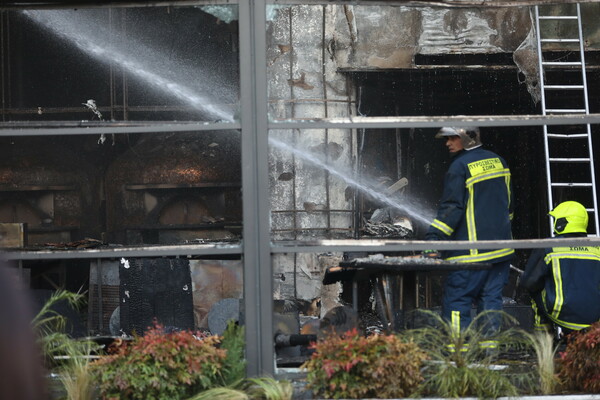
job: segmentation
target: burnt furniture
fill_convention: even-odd
[[[358,312],[357,296],[358,281],[371,280],[376,307],[380,318],[386,331],[406,329],[406,318],[411,312],[419,308],[418,297],[418,286],[416,278],[417,272],[433,273],[448,272],[456,270],[478,270],[491,268],[491,264],[481,263],[462,263],[418,256],[400,257],[384,257],[381,253],[362,258],[356,258],[340,262],[339,266],[330,267],[325,272],[322,284],[330,284],[340,281],[351,281],[353,290],[353,309]]]

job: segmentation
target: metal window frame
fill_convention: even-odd
[[[12,252],[3,254],[6,258],[17,260],[52,259],[91,259],[145,256],[152,257],[231,254],[241,254],[244,262],[244,310],[245,314],[247,375],[253,376],[276,373],[273,338],[272,273],[271,254],[290,253],[340,251],[357,251],[388,252],[430,249],[432,243],[424,241],[374,240],[326,240],[306,242],[271,241],[270,223],[268,167],[268,134],[270,129],[330,129],[341,128],[354,129],[367,128],[392,129],[410,127],[430,128],[459,123],[465,126],[532,126],[591,123],[600,124],[600,114],[549,116],[533,115],[422,117],[362,117],[304,120],[268,121],[268,110],[266,50],[267,45],[266,12],[268,4],[311,5],[343,4],[348,5],[396,5],[433,6],[435,2],[424,1],[312,0],[214,0],[187,2],[148,2],[144,5],[237,4],[239,8],[241,123],[167,123],[161,122],[92,124],[67,126],[63,123],[46,123],[42,125],[0,123],[0,136],[61,135],[143,133],[176,132],[242,129],[243,240],[241,244],[227,245],[208,245],[129,247],[107,250]],[[557,239],[535,239],[529,240],[466,242],[444,241],[435,243],[438,250],[450,249],[485,248],[500,246],[524,249],[544,247],[557,244]],[[600,237],[562,240],[564,246],[587,245],[600,245]],[[482,7],[481,1],[454,1],[438,1],[438,5],[448,7]],[[144,3],[102,4],[93,5],[99,7],[128,6],[143,6]],[[522,5],[550,4],[550,1],[521,1]],[[514,6],[516,2],[500,1],[495,6]]]
[[[0,123],[0,137],[11,136],[17,137],[26,136],[55,135],[83,135],[122,134],[143,133],[147,134],[169,132],[188,132],[205,131],[228,130],[238,130],[242,127],[239,123],[185,122],[180,123],[172,122],[130,122],[126,121],[114,123],[100,122],[95,123],[91,122],[77,122],[58,121],[54,122],[34,123],[14,123],[8,122]]]
[[[270,232],[268,162],[268,112],[266,54],[266,0],[248,0],[239,2],[241,111],[242,129],[242,177],[243,225],[244,301],[246,344],[247,376],[254,376],[266,374],[273,375],[275,371],[274,343],[273,334],[272,268],[270,250]]]

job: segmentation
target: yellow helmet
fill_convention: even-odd
[[[580,203],[573,201],[568,201],[561,203],[548,213],[554,218],[554,232],[558,234],[575,233],[587,233],[588,219],[588,213],[585,207]]]

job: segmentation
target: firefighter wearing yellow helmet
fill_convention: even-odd
[[[588,212],[582,204],[574,201],[567,201],[560,204],[548,214],[554,218],[553,227],[555,234],[561,235],[569,233],[587,233],[588,219]]]
[[[600,247],[588,246],[557,246],[555,247],[535,250],[528,261],[520,283],[530,293],[535,314],[534,329],[549,331],[553,324],[565,332],[581,330],[600,319]],[[587,237],[588,213],[583,204],[573,201],[567,201],[560,204],[548,214],[553,217],[553,229],[557,238],[580,237]]]

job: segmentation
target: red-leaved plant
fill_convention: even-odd
[[[423,361],[428,357],[418,347],[415,343],[402,341],[397,335],[376,335],[364,337],[354,329],[341,336],[332,335],[323,340],[316,343],[311,346],[315,351],[309,360],[303,366],[307,371],[307,379],[309,386],[316,394],[326,398],[390,398],[407,397],[416,389],[423,379],[420,371]]]
[[[572,333],[569,337],[569,341],[564,352],[560,353],[559,376],[567,389],[589,393],[600,393],[600,322],[596,322],[589,327],[586,331]]]
[[[112,345],[108,355],[93,363],[93,369],[97,378],[102,399],[162,399],[167,400],[188,398],[195,393],[218,385],[220,381],[220,374],[226,355],[226,350],[217,347],[220,341],[219,336],[209,336],[200,338],[189,331],[165,333],[163,327],[157,324],[153,328],[149,329],[144,336],[136,337],[129,343],[124,342]]]

